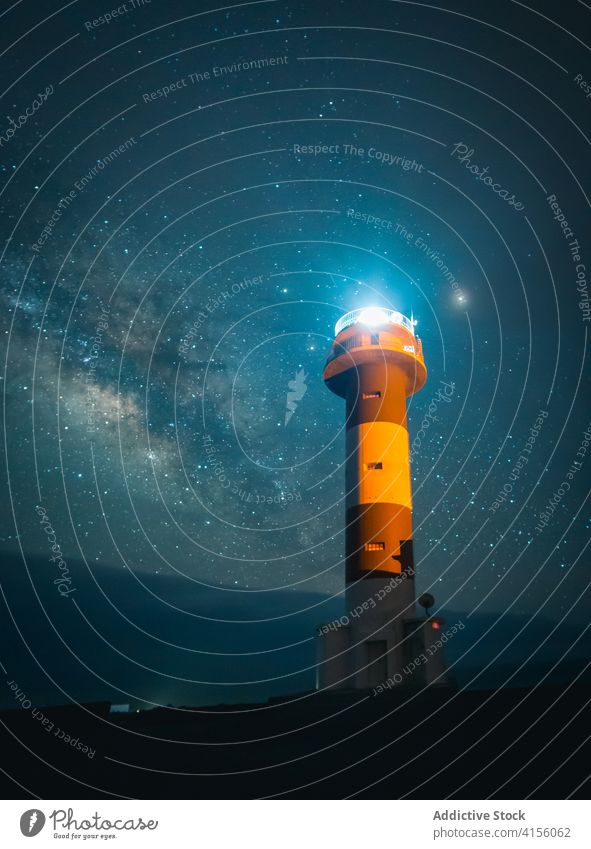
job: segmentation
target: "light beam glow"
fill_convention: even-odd
[[[375,326],[388,323],[389,321],[389,314],[384,310],[377,307],[370,307],[364,309],[359,318],[359,321],[369,326]]]

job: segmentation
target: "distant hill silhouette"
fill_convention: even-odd
[[[240,588],[210,589],[174,573],[154,575],[138,572],[139,581],[125,569],[93,563],[90,572],[82,561],[68,562],[76,592],[69,599],[60,597],[52,581],[55,570],[45,556],[28,558],[28,571],[48,617],[40,608],[20,556],[4,555],[1,562],[2,586],[21,636],[7,613],[0,618],[1,662],[36,704],[61,704],[70,699],[85,701],[107,700],[141,707],[156,704],[211,704],[223,702],[263,702],[270,697],[314,688],[315,626],[338,618],[345,611],[343,598],[330,599],[318,593],[285,591],[235,592]],[[526,620],[513,616],[480,615],[468,616],[461,611],[441,611],[449,625],[461,619],[466,625],[446,646],[446,656],[459,685],[472,687],[533,686],[550,672],[545,684],[567,683],[575,679],[591,655],[591,634],[581,637],[582,626],[562,623],[546,641],[556,624],[538,617],[518,635]],[[0,707],[9,708],[14,704],[9,689],[0,687]],[[174,678],[213,682],[205,685]],[[245,682],[262,681],[226,686],[225,681]],[[525,661],[526,665],[509,681],[510,676]],[[51,683],[50,677],[60,684],[62,691]],[[167,642],[192,651],[170,647]]]

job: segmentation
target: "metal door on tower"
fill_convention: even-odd
[[[387,642],[384,640],[366,641],[366,657],[368,685],[375,686],[383,682],[388,678],[387,667]]]

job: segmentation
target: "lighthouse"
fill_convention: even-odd
[[[425,385],[427,374],[421,341],[415,333],[415,321],[394,310],[372,307],[346,313],[335,325],[335,336],[322,375],[329,390],[346,400],[345,516],[345,615],[338,621],[319,626],[317,640],[317,689],[373,689],[381,685],[422,687],[432,683],[445,684],[442,652],[428,652],[443,624],[442,620],[417,612],[413,544],[411,480],[406,400]],[[426,608],[433,603],[432,597],[425,595],[421,601]]]

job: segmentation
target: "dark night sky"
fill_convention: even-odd
[[[589,652],[589,480],[591,449],[581,449],[591,418],[587,356],[591,262],[588,164],[591,127],[590,49],[583,41],[591,13],[585,4],[499,2],[252,2],[210,12],[204,2],[130,2],[111,23],[90,23],[112,9],[108,3],[81,0],[61,7],[56,2],[19,3],[2,13],[0,156],[2,172],[2,315],[6,328],[4,391],[6,445],[0,662],[37,702],[104,697],[136,704],[241,701],[313,686],[313,628],[343,611],[344,407],[322,384],[322,370],[336,319],[350,309],[377,303],[415,314],[429,369],[428,385],[410,402],[410,433],[413,440],[444,381],[455,389],[423,431],[413,464],[418,589],[433,592],[442,616],[467,622],[449,654],[462,681],[491,661],[500,682],[519,665],[579,660]],[[69,570],[71,593],[61,596],[37,506],[43,506]],[[490,509],[513,472],[541,409],[547,416],[505,503]],[[287,385],[303,368],[308,390],[285,425]],[[581,465],[543,528],[539,516],[577,458]],[[574,236],[566,238],[547,199],[553,194]],[[12,124],[46,90],[46,101],[15,130]],[[466,168],[487,169],[505,198]],[[11,704],[11,693],[0,686],[0,704]],[[569,243],[577,239],[581,258],[573,260]]]

